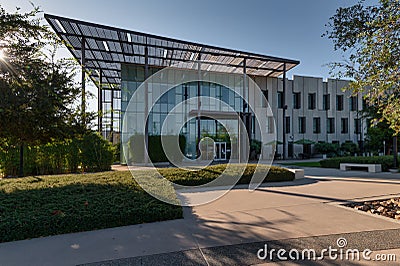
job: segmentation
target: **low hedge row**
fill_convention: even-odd
[[[323,168],[335,168],[339,169],[341,163],[350,163],[371,164],[381,164],[382,166],[382,170],[384,171],[388,171],[393,165],[393,156],[375,156],[371,157],[338,157],[326,159],[325,159],[319,162]]]
[[[205,184],[210,182],[219,177],[223,173],[227,166],[226,164],[210,166],[204,169],[197,171],[190,171],[179,169],[175,169],[171,168],[167,169],[161,169],[160,172],[165,178],[176,184],[187,186],[196,186]],[[293,175],[295,174],[284,168],[272,166],[271,167],[262,165],[258,167],[260,167],[261,173],[265,173],[269,170],[268,174],[266,176],[262,182],[273,182],[292,181],[296,177]],[[242,176],[238,182],[238,184],[249,184],[254,173],[256,169],[257,165],[253,164],[248,164]],[[241,166],[237,165],[233,165],[226,174],[233,178],[237,177],[240,172]]]

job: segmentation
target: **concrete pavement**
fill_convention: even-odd
[[[256,191],[252,192],[244,188],[236,188],[218,200],[206,205],[184,209],[184,219],[71,234],[0,244],[0,265],[75,265],[89,263],[96,265],[172,265],[177,264],[208,265],[225,265],[230,264],[245,265],[267,263],[256,258],[256,251],[266,243],[280,247],[322,248],[336,245],[336,239],[345,236],[350,247],[369,248],[373,250],[394,250],[400,259],[400,223],[338,206],[344,202],[379,197],[383,198],[392,196],[400,193],[400,175],[385,173],[375,175],[362,172],[342,172],[332,169],[305,168],[306,179],[266,185]],[[194,194],[184,194],[188,202]],[[200,193],[214,193],[210,191]]]

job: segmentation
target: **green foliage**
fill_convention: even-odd
[[[210,166],[204,169],[197,171],[190,171],[186,170],[169,168],[170,169],[161,169],[159,173],[162,173],[164,177],[172,182],[180,185],[191,186],[195,186],[202,185],[208,183],[212,181],[218,177],[223,173],[227,166],[228,165],[223,164],[221,165]],[[290,181],[294,180],[294,174],[288,170],[280,167],[271,166],[271,167],[260,165],[261,172],[265,173],[269,170],[268,174],[263,182],[273,182]],[[250,180],[254,173],[257,165],[252,164],[248,164],[243,174],[238,183],[239,184],[249,184]],[[226,174],[233,178],[237,177],[240,172],[241,166],[237,165],[233,165],[231,169]]]
[[[262,142],[258,140],[252,139],[250,145],[250,152],[254,151],[256,154],[260,154],[261,153],[262,143]]]
[[[116,144],[114,144],[115,155],[114,156],[114,162],[120,162],[121,158],[121,143],[119,142]]]
[[[75,137],[74,139],[33,146],[25,146],[24,156],[25,172],[28,175],[42,175],[49,174],[76,173],[80,169],[86,172],[105,171],[110,170],[114,159],[114,148],[110,143],[95,132],[89,132],[81,137]],[[19,165],[19,147],[3,144],[4,149],[0,149],[0,171],[6,176],[17,176]]]
[[[82,134],[86,129],[82,127],[81,114],[76,102],[81,90],[75,80],[76,71],[78,67],[77,63],[70,60],[56,60],[56,52],[60,43],[56,35],[50,32],[48,28],[41,23],[41,19],[37,17],[39,10],[36,8],[30,12],[21,14],[18,9],[15,13],[8,13],[0,6],[0,49],[4,56],[0,60],[0,138],[5,139],[10,145],[36,147],[67,139],[71,139],[74,134],[78,133]],[[55,153],[48,164],[59,164]],[[20,175],[24,174],[23,164],[20,160]],[[52,149],[61,150],[51,145],[40,149]],[[43,164],[44,169],[49,167]],[[48,153],[41,150],[37,152]]]
[[[337,156],[339,153],[339,145],[337,144],[331,143],[321,142],[315,144],[315,148],[317,152],[322,154],[326,154],[330,157]]]
[[[104,172],[95,174],[75,175],[65,175],[4,179],[0,180],[0,200],[2,204],[0,208],[0,242],[12,241],[36,237],[106,228],[172,219],[182,218],[182,208],[158,201],[141,189],[133,179],[130,172]],[[226,165],[215,165],[196,172],[170,168],[166,169],[159,169],[160,173],[168,179],[175,183],[189,186],[205,184],[215,179],[226,169]],[[261,172],[269,171],[268,175],[264,182],[289,181],[294,180],[294,174],[284,168],[261,166]],[[250,182],[251,177],[256,169],[256,165],[248,165],[239,183],[246,184]],[[176,199],[176,195],[171,185],[163,184],[159,188],[164,195]],[[237,164],[228,174],[234,178],[240,168]],[[147,171],[138,171],[138,174],[146,175]]]
[[[324,168],[335,168],[339,169],[340,167],[340,163],[351,163],[370,164],[381,164],[382,166],[382,170],[384,171],[388,171],[388,169],[392,168],[393,164],[393,156],[374,156],[372,157],[339,157],[327,159],[320,161],[321,166]]]
[[[360,152],[358,145],[352,142],[347,142],[347,141],[341,144],[340,150],[341,150],[343,154],[341,155],[346,156],[354,156],[355,154]]]
[[[130,172],[105,172],[96,174],[74,175],[64,175],[20,178],[0,180],[0,199],[2,203],[0,207],[0,242],[4,242],[60,234],[92,230],[173,219],[182,218],[182,208],[164,203],[155,199],[142,190],[132,178]],[[176,197],[171,186],[165,185],[162,189]]]
[[[378,154],[379,152],[383,152],[383,143],[385,140],[386,146],[386,151],[390,150],[387,148],[392,146],[393,140],[394,130],[390,129],[388,124],[384,122],[381,122],[376,125],[372,127],[368,128],[368,130],[366,136],[366,150],[373,153],[374,154]]]
[[[362,94],[368,105],[376,108],[378,116],[373,118],[377,121],[383,121],[387,122],[396,135],[400,133],[400,102],[399,98],[400,90],[400,40],[399,36],[400,26],[400,0],[379,0],[379,2],[371,6],[367,6],[363,0],[357,5],[344,8],[339,8],[328,24],[328,32],[324,35],[333,41],[335,50],[340,50],[346,59],[341,62],[331,64],[333,70],[338,70],[337,76],[344,76],[353,80],[348,87],[355,94]]]
[[[0,62],[0,123],[2,127],[0,138],[5,138],[17,145],[32,145],[49,143],[57,139],[64,139],[70,137],[76,127],[74,123],[78,114],[78,110],[76,106],[76,99],[80,93],[80,88],[75,82],[75,73],[74,65],[64,60],[60,61],[55,60],[55,52],[57,48],[57,38],[45,27],[40,25],[40,20],[36,19],[37,10],[24,14],[15,13],[9,15],[0,5],[0,40],[3,40],[0,47],[5,56]],[[50,48],[51,51],[44,51]]]
[[[174,148],[175,148],[176,136],[163,136],[165,148],[163,148],[160,135],[152,135],[148,136],[149,150],[149,157],[152,162],[167,162],[169,161],[164,151],[166,149],[171,152],[176,161],[184,159],[181,154],[184,154],[184,150],[186,145],[186,139],[184,135],[179,135],[179,143],[180,151],[175,151]],[[129,162],[134,162],[138,163],[143,162],[144,154],[144,135],[133,135],[130,139],[128,144],[129,148]]]
[[[305,167],[321,167],[321,166],[320,162],[316,161],[317,162],[302,162],[286,163],[282,163],[282,165],[294,166]]]
[[[88,134],[83,136],[80,146],[81,153],[80,154],[82,164],[84,172],[93,172],[100,171],[111,170],[111,166],[114,160],[114,148],[109,141],[103,139],[100,135],[96,133]]]

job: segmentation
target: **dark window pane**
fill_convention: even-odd
[[[344,108],[344,96],[342,95],[337,95],[336,100],[336,107],[337,111],[342,111]]]
[[[285,119],[285,123],[286,129],[285,127],[286,134],[290,134],[291,129],[290,118],[291,117],[286,117]]]
[[[327,121],[327,132],[328,134],[332,134],[335,133],[335,122],[334,118],[328,118]]]
[[[323,94],[323,110],[330,110],[330,96],[329,94],[325,94],[324,96]]]
[[[310,93],[308,96],[308,109],[313,110],[316,108],[316,94],[314,93]]]
[[[341,133],[344,134],[348,133],[348,118],[342,118],[341,121]]]
[[[299,117],[299,133],[301,134],[305,134],[306,132],[306,118],[304,117]]]
[[[313,119],[313,132],[314,134],[318,134],[321,133],[321,119],[318,117],[314,118]]]
[[[278,92],[277,96],[278,100],[277,98],[278,104],[278,108],[283,108],[283,92]]]
[[[296,109],[300,109],[301,107],[301,93],[299,92],[297,93],[293,93],[293,108]]]

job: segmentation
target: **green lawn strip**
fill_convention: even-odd
[[[282,165],[291,166],[308,167],[321,167],[321,165],[319,161],[317,162],[301,162],[285,163],[280,164]]]
[[[134,181],[130,172],[108,172],[89,174],[60,175],[6,179],[0,180],[0,242],[12,241],[59,234],[94,230],[136,224],[182,218],[182,208],[159,201],[148,194]],[[177,169],[160,169],[161,173],[169,180],[178,184],[191,186],[205,184],[217,178],[225,169],[226,165],[218,165],[194,172]],[[265,174],[268,169],[270,171],[263,182],[284,181],[294,180],[294,174],[284,168],[262,166],[260,172]],[[158,194],[177,200],[173,187],[161,179],[155,185]],[[256,167],[255,165],[248,165],[240,180],[241,184],[249,183]],[[235,166],[227,173],[233,177],[238,175],[239,166]],[[137,173],[146,175],[145,170]]]

